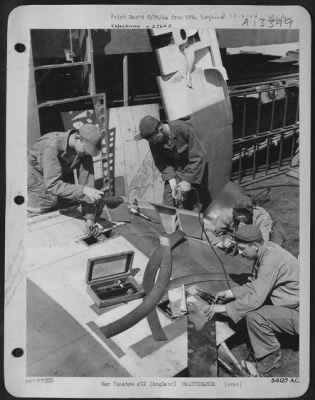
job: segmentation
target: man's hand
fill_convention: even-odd
[[[190,183],[185,181],[181,181],[173,188],[172,189],[172,196],[177,203],[182,202],[184,201],[188,193],[191,189],[191,185]]]
[[[90,237],[97,237],[101,232],[100,228],[99,228],[98,224],[97,224],[93,221],[89,219],[88,218],[86,222],[87,230],[87,236]]]
[[[189,192],[191,189],[191,184],[189,182],[182,180],[184,181],[179,182],[178,185],[177,185],[182,192]]]
[[[203,311],[204,314],[208,320],[211,320],[214,316],[216,314],[226,314],[226,307],[225,305],[211,304],[213,305],[209,305],[209,307]]]
[[[225,248],[227,249],[233,246],[235,242],[233,238],[232,237],[228,235],[223,235],[220,240],[216,245],[216,247],[221,248]]]
[[[94,203],[95,202],[99,200],[103,197],[104,193],[101,191],[94,188],[88,187],[89,186],[84,186],[83,191],[84,195],[88,197],[90,200],[90,201]]]
[[[229,288],[228,290],[222,291],[220,291],[216,293],[214,302],[216,303],[219,299],[220,300],[226,301],[234,299],[234,297],[233,293]]]
[[[172,194],[172,196],[175,200],[176,198],[176,187],[177,185],[176,180],[177,179],[173,178],[168,181],[168,182],[171,188]]]

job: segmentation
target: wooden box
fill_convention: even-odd
[[[134,253],[133,251],[128,251],[89,259],[87,265],[86,281],[87,285],[87,291],[94,302],[96,306],[100,308],[116,304],[130,301],[144,296],[144,292],[142,288],[131,275],[131,270],[133,261]]]

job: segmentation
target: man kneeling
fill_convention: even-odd
[[[30,149],[28,155],[28,198],[27,211],[29,217],[38,215],[63,208],[75,201],[81,203],[87,226],[88,232],[94,232],[96,228],[95,221],[96,209],[96,205],[103,195],[102,191],[95,189],[94,184],[94,170],[92,157],[97,155],[101,150],[101,135],[96,125],[84,124],[77,130],[71,130],[67,132],[54,132],[48,133],[40,137],[33,145]],[[77,184],[74,182],[73,170],[77,170],[78,180]]]
[[[215,304],[211,311],[212,315],[216,313],[226,315],[236,323],[245,318],[252,348],[258,364],[259,371],[263,374],[268,372],[274,368],[279,368],[282,363],[282,354],[276,334],[283,333],[294,335],[299,334],[299,270],[298,261],[293,255],[273,242],[264,242],[260,229],[253,225],[244,225],[233,235],[239,252],[242,256],[255,261],[251,280],[240,287],[235,287],[228,290],[218,292],[215,297],[228,304]]]

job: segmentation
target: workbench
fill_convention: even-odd
[[[162,224],[156,224],[145,220],[138,216],[130,215],[130,222],[115,228],[111,237],[104,242],[88,246],[80,240],[85,234],[85,222],[75,209],[63,214],[56,212],[28,220],[28,232],[25,242],[28,263],[27,272],[28,285],[27,326],[27,375],[38,376],[60,375],[65,372],[68,376],[140,376],[171,377],[181,373],[187,366],[187,318],[183,317],[173,320],[158,308],[159,319],[167,337],[167,341],[155,341],[146,319],[142,320],[131,328],[109,339],[102,335],[100,328],[124,316],[143,301],[139,299],[102,309],[96,309],[86,290],[85,278],[88,259],[123,251],[134,250],[134,258],[132,274],[141,285],[144,272],[149,259],[159,244],[159,238],[164,232]],[[216,281],[210,281],[198,285],[211,293],[228,288],[219,260],[209,245],[204,241],[186,237],[172,252],[172,279],[189,274],[209,272],[222,277]],[[248,273],[248,266],[240,264],[236,258],[226,255],[223,251],[217,250],[226,267],[227,274]],[[74,354],[80,347],[80,340],[89,342],[90,353],[84,355],[84,360],[78,360]],[[146,214],[157,213],[148,207]],[[63,343],[51,345],[56,338]],[[100,353],[106,359],[106,363],[100,361]],[[62,349],[66,350],[67,356],[64,360]],[[47,307],[41,306],[47,303]]]

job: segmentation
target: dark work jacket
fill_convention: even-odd
[[[47,133],[37,140],[28,152],[28,205],[30,209],[36,210],[40,213],[48,212],[56,207],[59,198],[64,199],[80,201],[86,204],[86,212],[94,214],[95,210],[94,205],[88,204],[88,200],[83,193],[83,186],[94,187],[94,175],[93,160],[91,156],[85,156],[81,158],[73,151],[68,148],[69,135],[74,131],[56,132]],[[74,183],[73,169],[78,170],[78,184]]]
[[[161,173],[163,181],[167,181],[173,178],[186,181],[192,184],[200,184],[204,175],[206,166],[206,157],[202,148],[200,142],[195,133],[193,126],[189,123],[179,120],[177,120],[168,122],[170,129],[170,144],[156,145],[150,143],[151,152],[156,166]]]

